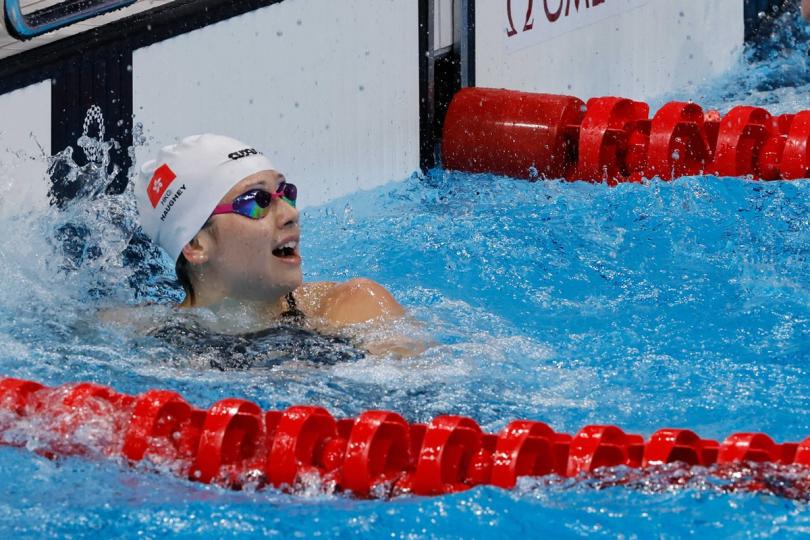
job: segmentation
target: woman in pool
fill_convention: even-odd
[[[187,137],[177,144],[163,147],[156,158],[142,166],[135,190],[142,228],[176,263],[176,273],[187,294],[180,306],[184,308],[205,307],[228,322],[227,332],[254,331],[291,316],[318,331],[334,331],[353,324],[370,322],[381,323],[403,316],[403,309],[386,289],[371,280],[359,278],[340,283],[326,282],[303,283],[300,252],[299,211],[295,208],[297,191],[262,153],[243,143],[225,136],[206,134]],[[391,350],[390,345],[364,344],[372,352]]]

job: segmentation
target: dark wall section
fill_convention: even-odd
[[[435,161],[433,126],[433,63],[430,57],[430,31],[432,27],[430,5],[431,0],[418,0],[418,21],[419,26],[418,53],[420,96],[419,122],[420,140],[420,167],[424,171],[435,166]]]
[[[125,189],[127,181],[127,171],[131,165],[128,149],[132,144],[132,51],[126,44],[116,43],[104,47],[93,49],[84,54],[70,57],[61,63],[60,68],[53,75],[51,110],[52,114],[51,149],[53,154],[69,146],[75,146],[83,131],[83,122],[88,109],[95,104],[101,108],[104,118],[105,139],[118,141],[120,147],[112,151],[111,162],[122,169],[113,184],[107,187],[108,192],[119,193]],[[52,192],[57,202],[73,196],[77,187],[74,182],[72,189],[64,185],[56,174],[53,179],[54,185]],[[94,124],[88,134],[95,137],[99,129]]]
[[[420,33],[419,44],[420,86],[420,164],[423,172],[439,165],[441,135],[445,116],[450,102],[457,91],[464,86],[475,86],[475,0],[457,0],[457,11],[455,15],[454,45],[451,50],[437,53],[430,49],[433,29],[433,14],[430,8],[430,0],[419,0],[419,17]]]

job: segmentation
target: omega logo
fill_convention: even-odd
[[[512,10],[512,0],[507,0],[507,14],[509,25],[507,29],[507,37],[515,36],[518,32],[513,21]],[[533,24],[532,12],[533,8],[533,0],[529,0],[526,13],[524,25],[522,30],[523,32],[533,29]]]
[[[604,4],[606,0],[572,0],[542,0],[546,20],[550,23],[554,23],[562,16],[569,17],[571,10],[571,5],[573,2],[575,12],[579,13],[581,4],[585,9],[595,7],[599,5]],[[521,32],[525,32],[533,29],[534,25],[533,10],[534,0],[528,0],[524,22]],[[512,0],[507,0],[506,4],[508,21],[507,36],[511,37],[519,33],[514,22],[512,11]]]

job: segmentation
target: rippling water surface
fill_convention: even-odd
[[[766,183],[734,178],[697,177],[612,188],[584,183],[522,182],[496,177],[434,171],[425,178],[410,178],[303,212],[302,238],[306,280],[369,277],[388,286],[435,345],[410,360],[370,357],[327,365],[291,361],[266,369],[221,372],[207,368],[208,360],[117,324],[99,321],[100,308],[162,302],[141,316],[148,322],[175,317],[168,305],[179,297],[169,262],[138,239],[131,196],[89,195],[64,207],[25,212],[0,203],[0,373],[54,385],[79,380],[95,381],[132,394],[156,387],[177,390],[198,407],[228,396],[245,397],[273,410],[302,402],[323,405],[336,415],[354,415],[373,407],[399,411],[410,421],[424,421],[444,412],[468,415],[493,432],[515,417],[543,420],[558,430],[572,432],[589,423],[614,423],[645,436],[664,426],[685,426],[708,438],[722,438],[734,431],[765,431],[778,440],[799,440],[810,433],[810,181]],[[325,493],[230,492],[111,462],[70,459],[51,461],[23,449],[0,448],[0,530],[16,535],[126,536],[143,535],[275,536],[456,537],[491,535],[617,536],[800,536],[810,531],[810,514],[804,501],[731,490],[700,471],[674,488],[671,475],[624,482],[612,477],[583,482],[525,478],[514,492],[487,487],[438,498],[407,497],[391,501],[359,501]],[[725,110],[735,103],[762,104],[777,113],[810,108],[805,30],[788,26],[773,51],[719,79],[660,99],[688,99]],[[797,471],[776,479],[783,487],[803,474]],[[95,183],[91,170],[84,170],[77,181]]]

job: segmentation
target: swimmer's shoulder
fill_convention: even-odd
[[[323,320],[336,327],[366,322],[375,319],[399,318],[404,314],[404,310],[389,292],[381,285],[367,278],[356,278],[341,282],[313,282],[303,284],[296,292],[295,298],[304,312]]]
[[[318,317],[322,309],[322,304],[324,300],[330,292],[339,283],[328,281],[320,281],[318,282],[305,282],[294,291],[293,295],[296,302],[296,306],[308,316],[313,317]]]

